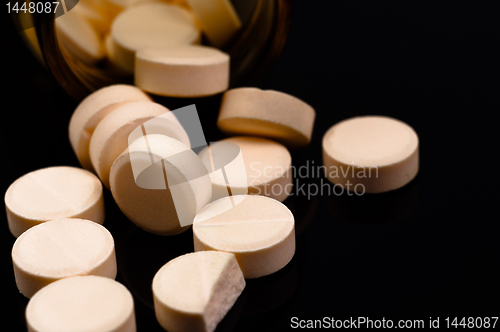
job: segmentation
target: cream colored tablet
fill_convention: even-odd
[[[224,94],[217,123],[219,128],[227,134],[232,135],[244,135],[261,136],[277,140],[290,147],[301,147],[306,145],[310,142],[315,118],[315,112],[313,108],[296,97],[281,92],[270,90],[262,90],[255,88],[239,88],[230,90]]]
[[[69,126],[69,136],[72,147],[79,161],[83,167],[91,171],[95,171],[90,161],[89,148],[90,139],[97,125],[105,116],[124,104],[133,101],[151,101],[150,97],[141,90],[134,86],[119,84],[102,88],[94,92],[85,98],[78,106],[75,110],[71,118]]]
[[[187,0],[197,18],[199,19],[202,25],[204,33],[211,44],[217,47],[222,47],[234,36],[241,26],[241,22],[234,8],[229,0]]]
[[[212,332],[234,304],[245,287],[245,281],[234,255],[229,253],[209,251],[192,253],[177,257],[166,264],[156,273],[152,284],[155,312],[158,321],[163,328],[172,332]]]
[[[110,18],[113,19],[121,12],[126,9],[133,6],[138,5],[146,4],[154,2],[158,2],[162,0],[98,0],[102,2],[102,6],[105,10]]]
[[[65,49],[82,62],[88,65],[93,65],[104,57],[104,49],[102,43],[101,37],[88,20],[80,16],[77,11],[72,10],[67,13],[59,17],[55,20],[58,40]]]
[[[205,167],[199,158],[189,147],[173,138],[163,135],[154,134],[140,137],[134,141],[124,153],[117,158],[111,169],[110,181],[112,194],[117,204],[125,215],[138,226],[149,232],[162,235],[172,235],[180,233],[188,229],[198,211],[210,201],[212,193],[212,186]]]
[[[89,2],[79,1],[77,5],[71,10],[74,11],[81,17],[89,21],[96,31],[102,36],[108,32],[111,24],[111,20],[107,17],[103,10]]]
[[[381,116],[367,116],[348,119],[336,124],[327,131],[323,138],[323,160],[326,176],[332,183],[337,184],[350,191],[365,193],[380,193],[400,188],[412,180],[418,172],[419,166],[419,142],[417,134],[410,126],[398,120]]]
[[[224,152],[219,150],[218,146],[221,145],[220,150],[224,149],[224,143],[234,143],[240,148],[245,170],[242,174],[245,178],[244,181],[236,181],[236,183],[230,186],[231,193],[234,195],[242,191],[242,190],[251,194],[256,194],[270,197],[283,202],[288,196],[293,188],[292,179],[291,156],[288,150],[283,145],[266,139],[254,137],[234,137],[219,141],[200,151],[199,156],[205,165],[210,166],[214,158],[217,158],[219,153]],[[228,175],[221,172],[213,172],[209,167],[213,188],[213,193],[222,192],[227,192],[227,186],[226,179]],[[235,167],[234,171],[239,172],[242,167]]]
[[[113,237],[104,227],[91,221],[82,219],[67,218],[52,220],[36,226],[23,233],[16,241],[12,249],[12,257],[16,284],[21,293],[29,298],[43,287],[59,279],[72,276],[92,274],[115,279],[117,271]]]
[[[128,146],[128,137],[133,130],[140,126],[145,122],[170,111],[162,105],[150,102],[139,101],[137,102],[131,102],[120,106],[114,111],[106,116],[96,127],[90,141],[89,150],[91,162],[96,172],[106,188],[110,189],[109,182],[109,174],[111,166],[116,159]],[[176,118],[172,117],[173,126],[170,135],[182,141],[186,144],[189,144],[189,138],[178,121],[174,122]]]
[[[128,7],[138,0],[102,0],[102,3],[103,7],[107,13],[108,16],[112,19],[113,19],[122,11],[126,8]]]
[[[57,281],[42,289],[28,302],[26,309],[26,321],[29,332],[135,332],[136,328],[133,297],[129,291],[120,283],[110,279],[96,276],[77,276]]]
[[[182,46],[160,49],[156,48],[140,50],[136,55],[135,72],[135,85],[147,91],[159,95],[178,97],[197,97],[213,95],[227,90],[229,83],[229,55],[214,48],[195,45],[184,45]]]
[[[104,222],[105,215],[102,185],[98,178],[93,174],[80,168],[62,166],[46,168],[31,172],[19,178],[8,187],[5,196],[5,203],[9,228],[12,234],[17,237],[29,228],[49,220],[72,217],[88,219],[100,224]]]
[[[245,278],[255,278],[271,274],[283,268],[293,257],[295,250],[294,217],[288,208],[276,200],[267,197],[255,195],[237,195],[223,198],[209,204],[196,215],[193,225],[194,246],[195,251],[214,250],[234,253]]]
[[[111,34],[115,56],[114,62],[123,69],[131,73],[135,72],[134,71],[135,52],[139,50],[154,47],[160,48],[197,43],[200,41],[200,34],[194,18],[190,12],[179,6],[160,3],[149,3],[138,6],[134,6],[120,13],[113,22],[111,28]]]

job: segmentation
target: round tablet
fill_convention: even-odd
[[[202,162],[189,147],[173,138],[163,135],[154,134],[140,137],[134,141],[124,153],[117,158],[111,169],[110,181],[112,194],[117,204],[125,215],[133,222],[146,231],[161,235],[174,235],[187,230],[192,223],[197,212],[210,201],[212,193],[212,185],[206,169]]]
[[[137,102],[131,102],[121,105],[115,110],[102,119],[96,127],[90,141],[89,150],[90,158],[94,169],[106,188],[110,189],[109,180],[109,174],[112,164],[127,147],[129,142],[129,135],[137,128],[141,128],[141,125],[147,121],[171,111],[162,105],[151,102],[139,101]],[[189,145],[189,138],[175,116],[165,120],[172,122],[170,128],[172,129],[169,135]]]
[[[187,0],[197,18],[200,20],[204,33],[211,44],[217,47],[223,47],[234,36],[241,26],[241,22],[232,4],[229,0]]]
[[[81,101],[72,116],[69,125],[69,136],[72,147],[79,161],[83,167],[93,172],[94,169],[91,163],[89,153],[89,147],[90,139],[98,123],[107,115],[123,104],[133,101],[151,101],[150,97],[137,87],[129,85],[118,84],[105,87],[94,92]]]
[[[113,237],[104,227],[91,221],[82,219],[67,218],[54,220],[35,226],[24,233],[15,241],[12,251],[12,258],[16,283],[18,288],[22,294],[29,298],[43,287],[59,279],[77,275],[98,275],[112,279],[116,277],[117,271]]]
[[[175,47],[160,49],[156,48],[140,50],[136,55],[135,72],[135,85],[147,91],[159,95],[178,97],[197,97],[213,95],[227,90],[229,83],[229,55],[214,48],[195,45],[184,45]]]
[[[94,28],[89,21],[79,15],[77,11],[69,11],[55,20],[58,39],[63,47],[69,52],[82,62],[88,65],[93,65],[104,57],[104,50],[102,46],[102,41],[98,33]]]
[[[160,3],[150,3],[131,7],[119,14],[112,23],[111,30],[112,41],[114,44],[115,63],[132,74],[134,71],[135,52],[143,49],[155,47],[159,48],[185,44],[199,43],[200,39],[200,34],[194,18],[190,12],[179,6]]]
[[[110,279],[96,276],[77,276],[59,280],[47,286],[35,294],[26,307],[26,321],[29,332],[125,332],[135,332],[136,328],[133,297],[129,291],[120,283]]]
[[[217,124],[222,131],[229,135],[246,135],[267,137],[281,142],[290,147],[301,147],[306,145],[310,142],[315,118],[315,112],[313,108],[296,97],[278,91],[268,90],[264,91],[256,88],[236,88],[224,93]]]
[[[325,134],[323,138],[323,160],[326,176],[331,182],[351,191],[365,193],[380,193],[400,188],[412,180],[418,172],[419,164],[419,142],[417,134],[410,126],[398,120],[381,116],[364,116],[345,120],[331,127]]]
[[[292,179],[291,155],[287,149],[282,144],[266,139],[254,137],[232,137],[211,144],[210,149],[207,147],[200,151],[199,156],[205,165],[211,165],[211,161],[218,157],[219,149],[223,150],[225,147],[224,143],[231,143],[235,144],[240,148],[242,157],[244,162],[244,172],[240,172],[242,167],[233,167],[234,171],[238,172],[237,176],[244,176],[246,180],[242,181],[236,180],[228,186],[226,182],[226,178],[230,179],[231,177],[220,172],[211,172],[210,175],[213,187],[213,192],[222,192],[227,191],[227,187],[230,187],[232,194],[242,192],[267,196],[275,199],[281,202],[287,198],[293,188]],[[230,170],[226,167],[226,173]],[[232,165],[228,165],[230,169]]]
[[[180,256],[168,262],[157,272],[153,280],[152,287],[154,299],[154,306],[157,320],[164,329],[174,332],[190,331],[214,331],[218,324],[232,307],[245,287],[245,281],[234,255],[229,253],[212,251],[201,251]]]
[[[73,167],[62,166],[46,168],[31,172],[21,177],[11,184],[5,194],[5,203],[9,228],[12,234],[17,237],[29,228],[49,220],[72,217],[88,219],[100,224],[104,222],[105,215],[102,185],[98,178],[88,171]]]
[[[245,278],[255,278],[271,274],[283,268],[293,257],[295,250],[294,217],[288,208],[276,200],[267,197],[255,195],[237,195],[222,198],[205,206],[195,217],[193,225],[194,246],[195,251],[214,250],[234,253]]]

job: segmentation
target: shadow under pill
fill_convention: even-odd
[[[419,188],[419,175],[404,187],[393,191],[377,194],[366,194],[359,196],[353,193],[344,192],[340,195],[333,194],[325,196],[325,205],[328,212],[335,218],[344,222],[364,226],[378,226],[392,224],[403,220],[410,216],[415,210],[418,204]]]
[[[233,331],[236,325],[244,307],[246,300],[246,294],[243,292],[238,298],[232,307],[217,326],[214,332],[226,332]]]
[[[307,229],[311,224],[314,219],[319,203],[320,199],[318,195],[315,195],[308,198],[305,196],[300,196],[296,195],[294,196],[290,196],[282,203],[287,206],[293,214],[295,222],[295,237],[297,238],[301,236]]]
[[[246,286],[243,292],[245,296],[245,303],[241,313],[244,314],[254,314],[269,311],[280,306],[293,296],[292,295],[296,292],[298,282],[297,273],[297,261],[295,255],[290,262],[282,269],[270,275],[253,279],[246,279]]]
[[[193,236],[191,228],[180,234],[172,236],[161,236],[149,233],[143,230],[138,228],[131,234],[127,238],[123,238],[116,246],[117,263],[119,272],[126,286],[136,298],[152,309],[154,308],[152,290],[152,281],[157,271],[165,264],[169,261],[177,257],[194,251]]]

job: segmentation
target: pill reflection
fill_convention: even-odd
[[[242,310],[242,314],[254,314],[269,311],[280,306],[290,299],[297,289],[298,280],[297,275],[297,261],[294,257],[284,268],[270,275],[253,279],[246,279],[246,286],[243,292],[245,296],[245,302]]]
[[[379,194],[367,194],[359,196],[355,194],[345,192],[341,195],[329,195],[325,196],[325,205],[328,212],[337,219],[347,223],[351,223],[364,226],[373,226],[390,224],[398,222],[405,219],[413,213],[418,205],[419,185],[419,178],[418,176],[407,185],[397,190]]]
[[[153,277],[160,268],[169,261],[177,257],[194,251],[193,242],[193,237],[191,229],[175,236],[165,237],[152,234],[137,228],[129,237],[123,239],[116,244],[118,267],[119,272],[126,287],[131,291],[135,298],[139,300],[152,309],[154,308],[152,292],[151,288]]]
[[[287,198],[283,203],[285,205],[289,208],[292,213],[294,217],[295,223],[295,237],[297,238],[301,236],[308,228],[311,224],[314,219],[319,204],[320,198],[318,195],[310,196],[311,197],[295,195]]]

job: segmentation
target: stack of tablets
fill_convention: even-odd
[[[120,74],[135,76],[135,84],[146,91],[160,95],[179,97],[198,97],[212,95],[228,89],[230,56],[219,49],[227,45],[240,29],[241,21],[229,0],[97,0],[82,0],[70,11],[56,19],[56,29],[59,42],[63,49],[85,65],[105,67]],[[202,36],[204,41],[206,45],[202,45]]]

